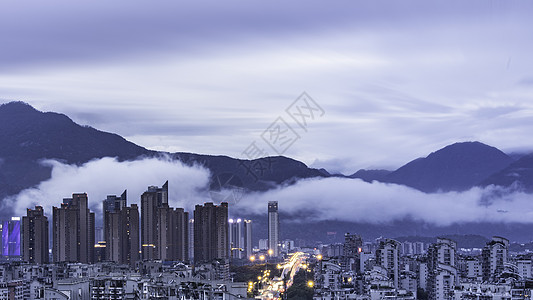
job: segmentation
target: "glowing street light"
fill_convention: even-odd
[[[314,282],[311,280],[310,279],[307,283],[307,286],[311,288],[315,287],[314,286]]]
[[[254,262],[256,258],[254,257],[256,256],[250,256],[249,260],[252,262]]]
[[[262,261],[266,260],[265,259],[265,256],[263,255],[262,255],[258,258]]]
[[[269,256],[272,256],[273,252],[272,248],[271,250],[270,248],[268,251]]]
[[[323,256],[320,254],[319,254],[316,256],[317,260],[322,260]]]

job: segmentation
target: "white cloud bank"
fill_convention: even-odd
[[[377,223],[384,223],[408,218],[442,226],[466,222],[508,222],[533,223],[533,206],[532,195],[519,192],[507,191],[497,187],[475,188],[465,192],[455,192],[428,194],[404,186],[374,182],[369,183],[356,179],[328,178],[303,180],[291,186],[284,187],[265,193],[255,193],[247,195],[237,206],[250,213],[266,213],[266,202],[273,200],[279,201],[279,207],[280,211],[297,214],[297,220],[303,218],[309,220],[329,220],[333,219],[345,221]]]
[[[100,215],[102,210],[102,200],[111,194],[120,195],[124,189],[128,189],[128,204],[135,203],[140,205],[140,196],[148,187],[154,185],[161,186],[167,179],[169,183],[169,201],[171,206],[192,208],[195,203],[201,203],[207,199],[203,196],[207,194],[205,188],[208,184],[210,175],[208,170],[195,166],[187,166],[178,161],[167,159],[158,159],[154,158],[132,161],[120,162],[113,158],[104,158],[94,160],[79,166],[65,164],[52,160],[42,162],[53,167],[51,179],[40,183],[37,187],[24,190],[13,198],[7,199],[7,203],[12,203],[16,215],[25,215],[26,209],[39,205],[43,206],[47,214],[51,216],[52,206],[60,206],[63,198],[68,198],[74,193],[88,193],[90,208]]]
[[[400,185],[377,183],[367,183],[357,179],[327,178],[301,180],[292,186],[282,186],[270,191],[248,193],[234,201],[230,201],[230,215],[237,212],[241,216],[256,214],[266,214],[267,202],[273,200],[279,201],[280,212],[296,214],[295,220],[337,220],[358,222],[381,223],[408,218],[442,226],[466,222],[510,222],[533,223],[533,206],[532,195],[516,191],[492,187],[484,188],[474,188],[465,192],[455,192],[428,194]],[[89,162],[80,166],[68,165],[50,160],[43,162],[53,167],[52,178],[43,182],[34,188],[27,189],[3,203],[12,205],[16,215],[24,215],[26,209],[37,205],[43,206],[47,214],[51,216],[51,207],[60,205],[63,198],[70,197],[72,193],[88,192],[91,209],[97,213],[97,219],[101,218],[102,200],[109,194],[120,195],[124,189],[128,189],[128,203],[139,203],[140,196],[150,184],[161,186],[167,179],[169,183],[169,202],[172,207],[184,207],[192,214],[195,205],[211,200],[209,190],[210,174],[207,169],[197,166],[187,166],[178,161],[152,158],[128,162],[119,162],[113,158],[104,158]]]

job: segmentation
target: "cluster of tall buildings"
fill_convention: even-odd
[[[120,196],[112,195],[103,200],[103,231],[100,235],[104,240],[95,240],[95,214],[89,208],[89,199],[86,193],[73,194],[71,198],[65,198],[59,207],[52,207],[51,235],[52,239],[52,259],[53,263],[66,262],[93,263],[99,261],[110,261],[122,264],[134,265],[139,261],[193,261],[197,263],[206,263],[217,260],[227,264],[230,259],[248,259],[252,254],[252,221],[245,219],[229,219],[228,203],[223,202],[219,205],[210,202],[195,206],[193,218],[189,220],[189,213],[182,208],[174,208],[169,205],[168,181],[160,187],[150,185],[140,198],[140,213],[138,204],[128,205],[126,190]],[[21,255],[24,260],[31,263],[44,264],[49,263],[49,223],[42,206],[36,206],[35,209],[27,209],[27,215],[22,218],[22,234],[20,234],[20,219],[1,223],[4,228],[1,248],[6,254]],[[276,223],[269,232],[269,238],[275,246],[279,243],[279,222],[275,203],[275,214],[271,214],[271,209],[269,203],[269,218],[275,218]],[[22,236],[22,243],[13,240]]]

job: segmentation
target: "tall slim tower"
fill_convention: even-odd
[[[203,205],[196,205],[194,213],[194,258],[195,262],[210,262],[214,260],[227,260],[229,257],[229,242],[228,209],[228,203],[224,202],[217,206],[210,202]]]
[[[246,220],[245,218],[244,223],[244,254],[247,259],[251,257],[253,252],[252,239],[252,221],[250,220]]]
[[[139,215],[138,206],[134,204],[127,208],[127,191],[124,191],[120,197],[113,195],[109,196],[103,201],[104,221],[104,235],[106,243],[106,260],[113,261],[122,264],[127,264],[134,265],[139,259]]]
[[[192,218],[189,220],[188,227],[188,235],[189,257],[189,261],[192,262],[194,261],[194,218]]]
[[[278,201],[269,201],[268,204],[268,246],[269,250],[272,250],[272,257],[279,257],[279,222],[278,205]]]
[[[86,193],[80,194],[73,194],[71,198],[64,198],[60,208],[53,207],[53,254],[54,262],[73,262],[90,263],[94,262],[95,228],[94,213],[89,211],[88,204],[88,198]]]
[[[44,209],[40,206],[36,206],[35,209],[27,209],[27,215],[22,217],[22,233],[23,239],[22,244],[23,260],[27,262],[38,264],[47,264],[49,261],[49,228],[48,219],[44,214]]]

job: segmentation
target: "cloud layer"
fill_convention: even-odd
[[[533,223],[533,203],[529,194],[493,187],[482,189],[477,187],[462,193],[455,192],[427,194],[404,186],[374,182],[370,183],[355,179],[327,178],[302,180],[292,186],[282,187],[269,192],[250,194],[238,203],[238,208],[246,212],[260,214],[266,212],[267,202],[274,200],[279,201],[279,209],[284,212],[296,215],[294,221],[337,220],[376,224],[408,219],[424,222],[440,226],[447,226],[455,223],[478,222],[504,222]]]
[[[533,223],[533,204],[531,196],[512,189],[504,189],[495,187],[475,188],[465,192],[457,192],[426,194],[405,186],[375,182],[369,183],[356,179],[330,178],[301,180],[291,186],[282,186],[266,192],[252,192],[242,195],[240,189],[233,199],[231,191],[213,194],[209,192],[210,172],[202,167],[184,165],[178,161],[163,159],[146,159],[128,162],[119,162],[112,158],[104,158],[89,162],[80,166],[68,165],[52,160],[42,162],[53,167],[52,178],[3,202],[12,204],[16,215],[24,215],[26,209],[38,205],[44,206],[46,214],[51,215],[51,207],[60,205],[63,198],[70,197],[72,193],[87,192],[91,209],[97,213],[97,220],[101,219],[102,201],[109,194],[120,195],[124,189],[128,189],[128,203],[139,203],[141,194],[151,185],[161,186],[165,181],[169,180],[169,202],[172,207],[183,207],[192,214],[195,205],[219,200],[220,195],[230,196],[223,200],[230,202],[230,215],[266,215],[267,201],[278,200],[280,211],[294,215],[294,221],[310,221],[337,220],[376,224],[409,219],[445,227],[455,223],[478,222],[500,222]]]
[[[47,214],[51,215],[53,206],[59,207],[63,198],[69,198],[74,193],[88,193],[90,209],[96,212],[97,219],[101,218],[102,210],[102,201],[109,195],[120,195],[124,189],[128,189],[128,204],[137,203],[140,207],[140,196],[150,186],[162,186],[167,179],[169,183],[169,204],[173,207],[184,207],[191,211],[195,203],[202,203],[208,199],[206,190],[209,180],[209,171],[203,168],[186,166],[178,161],[162,159],[146,159],[134,161],[119,162],[113,158],[104,158],[88,162],[81,166],[68,165],[52,160],[42,162],[53,167],[52,178],[43,182],[34,188],[26,189],[13,198],[5,200],[4,203],[12,203],[16,215],[25,215],[26,208],[32,208],[36,205],[43,206]]]

